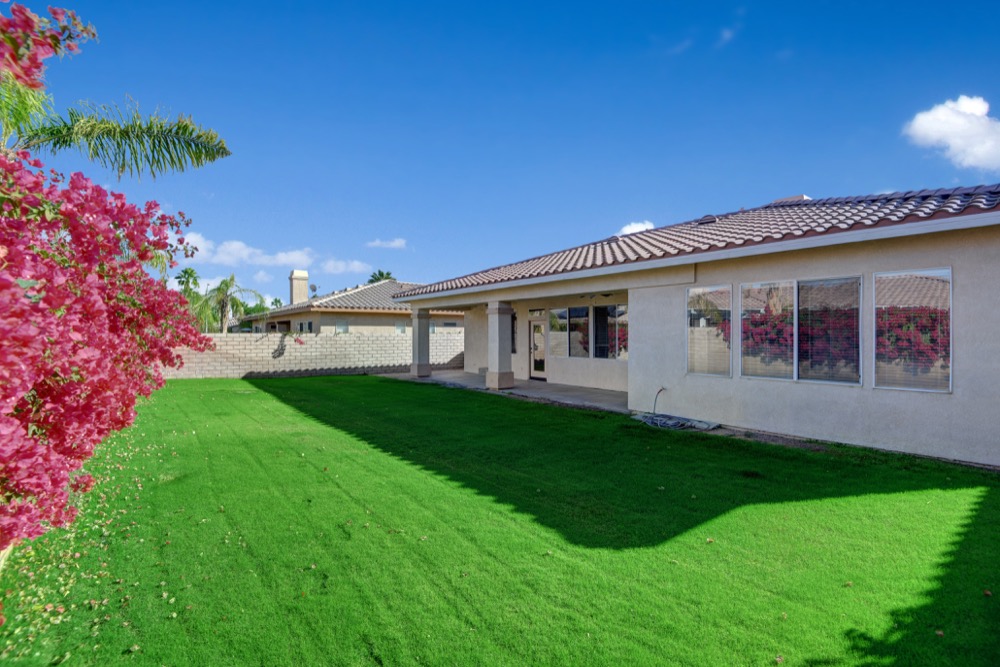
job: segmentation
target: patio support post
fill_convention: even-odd
[[[431,375],[430,351],[430,310],[414,308],[412,312],[412,354],[411,375],[418,377],[427,377]]]
[[[487,310],[487,344],[488,342],[486,385],[487,389],[497,390],[514,387],[514,376],[512,371],[511,354],[511,317],[514,311],[510,304],[506,302],[493,301],[488,303]]]

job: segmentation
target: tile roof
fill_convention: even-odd
[[[388,279],[376,283],[361,285],[319,296],[300,302],[279,307],[254,316],[252,319],[268,318],[281,315],[316,310],[377,311],[390,310],[404,312],[410,312],[410,304],[393,301],[392,297],[395,293],[420,288],[421,284],[400,282],[394,279]]]
[[[925,307],[945,310],[949,308],[951,287],[949,279],[942,275],[933,275],[933,272],[905,273],[876,276],[876,308],[893,306],[904,308]]]
[[[780,200],[756,208],[718,215],[623,236],[618,236],[444,281],[403,290],[395,297],[403,298],[479,287],[617,265],[639,264],[644,261],[697,254],[888,225],[903,224],[994,210],[1000,202],[1000,184],[974,187],[916,191],[811,200],[797,197]]]

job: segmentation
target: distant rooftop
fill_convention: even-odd
[[[255,315],[247,319],[259,319],[307,311],[396,311],[409,313],[411,307],[407,304],[393,301],[392,297],[395,293],[420,288],[422,284],[401,282],[394,279],[389,279],[374,283],[360,285],[319,296],[293,304],[283,306]]]

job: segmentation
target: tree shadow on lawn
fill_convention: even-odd
[[[659,431],[621,415],[524,402],[484,393],[380,378],[337,378],[286,380],[247,380],[312,419],[353,435],[376,448],[515,508],[562,535],[567,541],[583,547],[620,550],[656,546],[743,506],[930,490],[975,489],[981,493],[978,507],[964,526],[955,526],[954,544],[939,566],[941,574],[926,593],[927,604],[890,612],[895,628],[880,638],[853,632],[847,638],[861,665],[951,664],[1000,665],[1000,606],[983,591],[996,586],[1000,547],[1000,477],[993,473],[863,449],[834,447],[825,452],[811,452],[703,434]],[[819,658],[805,664],[832,664]]]

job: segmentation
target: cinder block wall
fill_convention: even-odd
[[[164,369],[164,378],[229,378],[381,373],[402,372],[409,370],[412,359],[412,336],[397,334],[330,333],[283,335],[277,333],[261,334],[210,334],[216,350],[202,353],[186,350],[181,353],[185,363],[181,369]],[[462,332],[437,331],[430,336],[431,365],[438,369],[452,368],[461,369],[464,364],[464,337]]]

